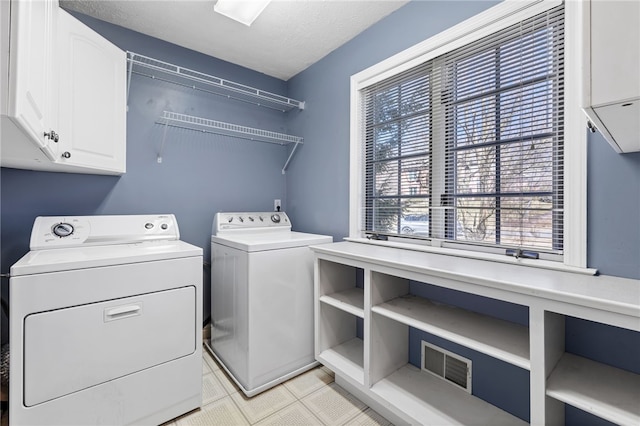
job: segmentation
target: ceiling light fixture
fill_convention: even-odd
[[[249,27],[272,0],[218,0],[214,7],[214,11],[239,22]]]

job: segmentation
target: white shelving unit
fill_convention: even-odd
[[[371,300],[369,362],[368,376],[366,380],[372,394],[396,407],[402,407],[401,420],[408,423],[504,425],[525,424],[522,420],[429,374],[424,373],[409,363],[409,326],[421,330],[509,362],[529,370],[529,333],[526,327],[465,310],[433,302],[427,299],[409,294],[409,279],[372,270],[364,276],[369,278]]]
[[[206,93],[271,109],[287,112],[295,109],[304,110],[305,102],[297,100],[197,71],[136,53],[128,51],[127,56],[128,67],[127,96],[128,100],[132,74],[140,75]],[[276,132],[213,120],[208,118],[192,116],[168,111],[164,111],[157,122],[166,126],[164,132],[157,159],[158,163],[162,163],[163,156],[168,127],[177,127],[214,134],[229,136],[254,141],[273,143],[281,145],[294,144],[282,169],[282,174],[284,174],[298,146],[303,143],[303,138]]]
[[[422,424],[474,424],[497,425],[527,424],[523,420],[416,367],[409,362],[409,329],[415,328],[484,354],[526,371],[529,375],[530,389],[529,410],[531,425],[564,424],[564,405],[568,404],[603,419],[622,425],[640,425],[640,375],[565,352],[565,317],[574,317],[640,333],[640,281],[628,279],[547,270],[495,263],[484,267],[475,260],[434,254],[354,242],[341,242],[315,247],[316,334],[316,358],[336,373],[336,381],[395,423]],[[529,327],[460,308],[441,304],[409,293],[409,281],[422,282],[526,307],[529,312]],[[363,269],[364,289],[357,288],[355,282],[357,269]],[[356,336],[355,318],[363,318],[362,340]]]
[[[165,129],[157,160],[161,164],[166,140],[167,127],[176,127],[209,133],[245,139],[253,141],[273,143],[281,145],[295,144],[289,155],[281,172],[284,174],[289,163],[298,145],[303,143],[303,138],[280,133],[223,122],[182,114],[166,111],[165,110],[157,123],[165,125]]]
[[[127,58],[129,66],[127,91],[128,95],[132,73],[186,87],[196,90],[215,95],[285,112],[295,109],[303,110],[305,106],[304,102],[214,76],[149,57],[128,51]]]

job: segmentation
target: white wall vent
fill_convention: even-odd
[[[471,381],[472,364],[471,360],[424,341],[422,341],[422,355],[421,360],[422,370],[441,378],[456,386],[461,388],[471,394]]]

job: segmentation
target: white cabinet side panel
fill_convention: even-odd
[[[626,99],[640,97],[640,1],[600,0],[592,0],[590,5],[591,11],[590,19],[591,49],[592,104],[596,106],[621,101]]]
[[[306,246],[286,249],[271,250],[249,254],[249,300],[248,304],[249,332],[249,387],[252,388],[266,383],[314,362],[313,297],[313,254]]]

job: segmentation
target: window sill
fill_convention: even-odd
[[[534,259],[518,258],[490,253],[485,253],[466,250],[437,247],[393,241],[372,240],[365,238],[357,238],[345,237],[345,241],[369,244],[395,248],[457,257],[487,261],[488,262],[496,262],[527,267],[547,269],[558,271],[589,275],[597,275],[597,269],[589,268],[583,268],[566,265],[560,262],[538,259]]]

